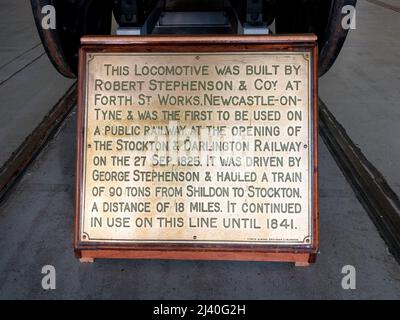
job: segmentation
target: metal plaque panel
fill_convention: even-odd
[[[81,79],[80,136],[80,162],[78,172],[78,240],[80,244],[123,245],[157,244],[216,245],[232,245],[311,248],[314,244],[315,214],[315,88],[314,51],[309,48],[290,50],[270,49],[213,51],[211,47],[202,51],[153,49],[142,52],[132,52],[121,50],[88,50],[81,57],[84,70]]]

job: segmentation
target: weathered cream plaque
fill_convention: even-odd
[[[91,53],[87,55],[86,82],[84,157],[80,236],[82,242],[232,243],[245,244],[302,245],[312,243],[311,185],[312,177],[311,151],[311,62],[310,52],[257,52],[189,53]]]
[[[237,260],[278,261],[294,262],[299,267],[315,261],[319,245],[318,222],[317,99],[317,39],[314,34],[282,36],[216,36],[82,37],[79,61],[79,88],[77,116],[77,153],[74,250],[81,262],[89,262],[96,258]]]

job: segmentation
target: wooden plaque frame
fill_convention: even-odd
[[[317,74],[318,53],[316,36],[307,34],[306,35],[270,36],[126,36],[100,36],[82,37],[79,55],[79,70],[77,124],[77,151],[74,243],[75,255],[83,262],[91,262],[96,258],[162,259],[213,260],[243,260],[293,262],[298,266],[305,266],[315,261],[319,246],[318,213],[318,149]],[[310,183],[312,187],[312,198],[313,242],[307,246],[297,246],[287,247],[266,245],[196,244],[134,244],[84,243],[79,238],[81,198],[81,193],[83,173],[84,136],[85,130],[84,120],[86,75],[86,55],[93,52],[230,52],[267,52],[274,51],[288,52],[299,51],[310,52],[312,58],[311,93],[312,107],[310,111],[312,115],[312,124],[311,133],[313,161],[312,179]]]

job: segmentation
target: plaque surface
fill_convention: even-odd
[[[199,248],[215,251],[236,248],[258,252],[299,251],[315,253],[318,241],[316,187],[316,123],[315,100],[316,95],[315,40],[313,36],[286,39],[265,37],[227,37],[211,40],[201,37],[173,38],[170,42],[165,38],[129,38],[123,43],[115,38],[84,38],[80,56],[80,91],[78,117],[78,154],[75,246],[79,254],[86,249],[138,250],[156,248],[161,250],[192,250],[194,256]]]

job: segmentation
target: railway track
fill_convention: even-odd
[[[377,0],[364,0],[370,3],[374,4],[383,8],[385,8],[394,11],[398,13],[400,13],[400,7],[398,6],[393,5],[383,1]]]
[[[364,155],[347,134],[345,130],[329,110],[322,100],[319,100],[319,132],[330,152],[359,200],[369,215],[389,249],[391,253],[400,265],[400,199],[389,185],[384,177]]]
[[[51,139],[65,118],[70,112],[76,104],[77,100],[77,88],[75,83],[55,105],[35,129],[24,141],[0,169],[0,203],[10,189],[21,176],[25,170],[36,157],[49,140]]]

